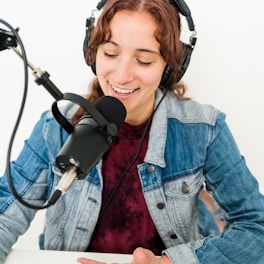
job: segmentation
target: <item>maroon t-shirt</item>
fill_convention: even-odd
[[[136,161],[126,174],[120,186],[106,211],[99,219],[90,244],[87,250],[91,252],[118,253],[127,254],[131,254],[135,248],[140,246],[152,250],[156,255],[160,255],[162,251],[165,247],[157,232],[145,202],[140,181],[137,170],[137,164],[142,163],[146,152],[148,140],[148,132],[145,137],[141,151]],[[116,143],[112,144],[107,154],[104,158],[102,171],[103,175],[103,197],[102,208],[104,208],[106,202],[123,172],[133,159],[135,155],[141,139],[146,123],[138,126],[134,126],[124,123],[119,131]]]

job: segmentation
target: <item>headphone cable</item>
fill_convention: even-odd
[[[114,197],[122,182],[125,177],[125,176],[128,171],[136,161],[139,155],[143,145],[144,139],[150,126],[154,115],[161,103],[165,97],[169,89],[170,88],[166,88],[164,93],[162,97],[155,108],[154,109],[145,127],[138,146],[136,153],[133,158],[129,164],[123,172],[117,182],[109,197],[101,211],[98,219],[104,215]]]

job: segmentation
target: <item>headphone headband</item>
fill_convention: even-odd
[[[193,22],[192,15],[191,17],[191,12],[185,1],[181,0],[171,0],[170,2],[175,6],[176,6],[181,14],[186,17],[187,23],[188,21],[188,26],[190,31],[195,31],[195,26]],[[101,10],[105,4],[106,4],[107,0],[100,0],[102,1],[98,2],[97,7],[96,5],[97,10]]]

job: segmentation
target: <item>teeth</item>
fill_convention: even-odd
[[[136,90],[129,90],[123,89],[113,86],[112,85],[113,90],[119,93],[126,94],[132,93]]]

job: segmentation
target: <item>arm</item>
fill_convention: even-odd
[[[224,120],[224,116],[221,113],[215,127],[211,127],[210,133],[211,137],[207,150],[207,155],[204,167],[204,172],[207,188],[219,205],[225,212],[222,216],[227,225],[220,236],[212,236],[196,241],[166,249],[165,252],[169,256],[173,263],[252,263],[264,263],[264,256],[263,252],[264,242],[264,200],[263,196],[259,191],[259,187],[257,182],[247,167],[244,159],[241,155],[231,134]]]
[[[44,116],[41,121],[36,125],[30,138],[25,143],[23,148],[16,161],[11,163],[11,175],[16,189],[20,196],[21,196],[29,203],[36,205],[43,205],[47,196],[47,180],[48,170],[47,154],[42,131],[44,120]],[[0,178],[0,263],[3,263],[6,256],[10,251],[13,244],[16,242],[17,238],[27,230],[35,214],[35,210],[27,208],[15,199],[9,188],[6,174]]]

